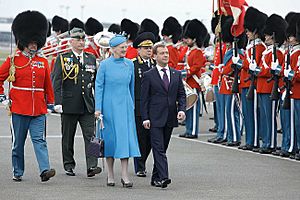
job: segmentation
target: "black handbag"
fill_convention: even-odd
[[[100,124],[102,123],[102,119],[96,119],[96,125],[95,132],[95,136],[91,138],[91,140],[88,147],[87,154],[94,157],[99,158],[103,158],[104,156],[104,140],[101,138],[102,128],[100,128]]]

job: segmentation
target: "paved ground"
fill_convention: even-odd
[[[222,200],[243,199],[289,199],[293,200],[300,199],[300,162],[247,152],[240,151],[235,148],[227,148],[221,145],[207,144],[206,139],[214,135],[208,133],[207,129],[212,126],[212,120],[207,120],[208,116],[201,118],[201,131],[200,138],[195,140],[180,139],[177,135],[184,130],[182,126],[175,129],[168,152],[169,168],[172,184],[166,189],[154,188],[149,185],[150,180],[149,176],[145,178],[134,177],[132,159],[130,163],[130,170],[131,178],[134,183],[133,189],[126,189],[121,187],[120,178],[120,162],[116,162],[116,186],[112,188],[106,187],[106,171],[95,178],[90,179],[86,178],[86,173],[83,149],[83,140],[79,131],[76,137],[75,151],[77,164],[75,177],[68,177],[63,173],[60,142],[60,118],[56,116],[48,116],[48,141],[51,166],[57,170],[57,175],[47,183],[41,183],[38,172],[37,164],[29,137],[26,144],[26,168],[23,181],[18,183],[12,181],[11,164],[11,139],[9,131],[9,120],[4,109],[0,107],[0,199],[22,199],[26,200],[39,199],[94,199],[144,199],[169,199],[173,200],[196,199]],[[152,155],[147,164],[149,172],[152,164]]]

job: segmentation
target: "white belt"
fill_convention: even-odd
[[[28,91],[44,91],[44,89],[42,88],[32,88],[20,87],[12,86],[13,89],[21,90]]]

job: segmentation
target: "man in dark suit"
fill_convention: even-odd
[[[94,96],[91,90],[94,88],[94,84],[96,72],[96,58],[91,54],[83,52],[85,40],[85,35],[83,30],[79,28],[73,28],[70,32],[71,39],[70,42],[72,49],[66,53],[60,54],[56,60],[54,69],[52,73],[52,80],[55,98],[55,110],[59,113],[61,113],[62,133],[62,145],[63,163],[66,174],[70,176],[75,176],[74,169],[76,164],[74,158],[74,139],[78,121],[81,127],[85,144],[85,150],[87,150],[91,137],[94,135],[94,123],[95,125],[94,110],[95,105]],[[92,177],[101,172],[101,168],[97,166],[97,158],[89,156],[86,151],[87,177]]]
[[[141,90],[141,82],[145,72],[155,67],[155,61],[151,58],[152,54],[152,49],[155,38],[154,34],[150,32],[144,32],[137,36],[137,37],[133,43],[134,48],[138,49],[138,56],[133,59],[135,75],[135,119],[138,139],[140,152],[141,153],[141,157],[134,158],[135,172],[138,177],[146,177],[146,169],[145,164],[151,150],[151,146],[150,133],[149,129],[145,129],[142,124],[141,111],[140,113]]]
[[[153,55],[157,63],[156,67],[146,72],[142,81],[141,94],[141,112],[144,129],[150,129],[150,135],[153,155],[154,157],[154,168],[153,168],[151,184],[153,186],[165,188],[171,183],[171,178],[169,180],[168,165],[166,153],[171,136],[173,128],[178,126],[178,120],[185,120],[186,95],[182,81],[181,72],[171,69],[173,68],[168,67],[169,55],[167,47],[163,43],[159,43],[153,46]]]

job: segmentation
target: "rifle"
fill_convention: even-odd
[[[249,70],[250,77],[243,81],[245,82],[249,81],[250,79],[251,83],[249,87],[248,91],[246,95],[246,98],[249,100],[254,100],[254,91],[256,87],[255,83],[256,79],[255,71],[254,73],[253,71]],[[254,38],[253,44],[252,61],[256,62],[256,51],[255,40]]]
[[[286,110],[290,109],[290,101],[291,93],[290,95],[291,91],[291,81],[288,77],[284,77],[285,86],[284,84],[284,86],[286,90],[286,94],[283,100],[282,107],[284,109],[288,109]],[[290,53],[289,44],[288,46],[288,51],[286,61],[286,68],[287,70],[290,69]]]
[[[234,78],[232,86],[232,93],[235,94],[239,93],[239,84],[238,80],[239,70],[237,66],[237,64],[232,64],[231,66],[233,69]],[[234,38],[233,47],[234,49],[233,56],[238,56],[237,38],[235,36]]]
[[[268,82],[268,83],[273,80],[274,80],[274,82],[271,94],[270,96],[271,100],[278,100],[280,95],[279,94],[279,73],[275,72],[278,70],[271,70],[272,77],[266,81]],[[274,41],[273,48],[273,62],[276,62],[277,58],[277,53],[276,55],[277,49],[276,44]],[[275,32],[273,32],[273,39],[275,42]]]

